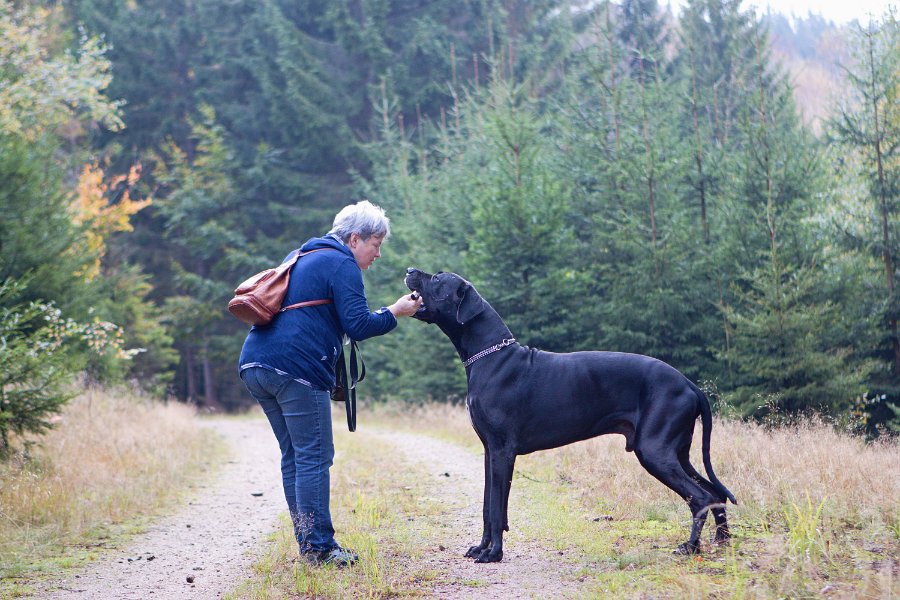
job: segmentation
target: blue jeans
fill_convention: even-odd
[[[258,401],[270,423],[281,450],[281,464],[284,492],[301,553],[313,551],[328,551],[337,547],[330,512],[330,479],[329,470],[333,462],[334,450],[329,392],[316,390],[289,377],[261,367],[251,367],[241,371],[241,377],[251,395]]]

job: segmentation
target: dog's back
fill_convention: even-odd
[[[626,449],[631,450],[640,421],[657,412],[687,415],[694,419],[699,413],[696,397],[689,381],[680,372],[660,360],[637,354],[597,351],[555,353],[522,347],[493,359],[493,368],[480,375],[474,373],[469,400],[471,417],[476,428],[486,431],[503,431],[509,445],[519,455],[539,450],[553,448],[609,433],[618,433],[626,436]]]

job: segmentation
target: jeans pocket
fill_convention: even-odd
[[[274,397],[279,398],[287,387],[295,382],[291,377],[270,371],[267,375],[267,388]]]
[[[260,385],[258,374],[262,369],[258,367],[251,367],[245,369],[240,372],[240,377],[251,396],[258,400],[261,397],[268,397],[268,392]]]
[[[242,371],[240,375],[246,387],[252,396],[257,399],[270,399],[278,397],[288,384],[292,382],[291,378],[262,367],[251,367]]]

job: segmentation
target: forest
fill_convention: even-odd
[[[760,15],[737,0],[688,0],[677,15],[657,0],[588,1],[584,0],[352,0],[346,3],[305,0],[114,0],[2,1],[0,5],[0,453],[17,434],[42,431],[79,387],[125,384],[213,411],[242,411],[252,402],[237,378],[237,357],[247,328],[225,311],[236,284],[328,229],[336,211],[365,198],[386,209],[394,232],[365,282],[373,310],[403,294],[406,267],[461,273],[499,311],[521,343],[551,351],[600,349],[649,354],[670,363],[705,389],[723,415],[774,423],[813,413],[868,438],[900,432],[900,295],[898,287],[900,192],[900,34],[896,12],[840,27],[811,16],[794,29],[781,15]],[[406,321],[394,333],[361,344],[369,373],[360,392],[375,401],[460,402],[465,394],[464,371],[452,347],[434,327]],[[822,119],[805,119],[782,46],[804,60],[827,48],[830,42],[841,85],[818,93]]]

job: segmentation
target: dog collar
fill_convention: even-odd
[[[472,356],[464,362],[464,366],[468,367],[479,359],[496,352],[516,342],[515,338],[508,338],[510,339],[505,339],[500,343],[483,350]]]

